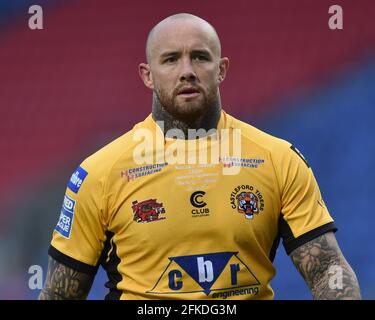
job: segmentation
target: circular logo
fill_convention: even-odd
[[[201,199],[205,193],[204,191],[197,191],[193,193],[190,198],[190,201],[193,206],[197,208],[202,208],[206,206],[208,204],[201,200]]]
[[[238,213],[244,214],[246,218],[250,220],[254,218],[254,214],[258,214],[264,210],[264,199],[260,191],[253,186],[249,185],[240,185],[235,188],[232,192],[230,198],[231,205],[233,209],[237,209]]]

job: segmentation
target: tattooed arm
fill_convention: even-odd
[[[339,247],[333,232],[329,232],[308,242],[292,251],[290,255],[294,264],[305,280],[313,295],[314,299],[361,299],[360,290],[356,275],[344,257]]]
[[[48,270],[46,280],[43,288],[39,296],[39,300],[75,300],[86,299],[92,285],[94,278],[94,276],[79,272],[64,265],[49,257]]]

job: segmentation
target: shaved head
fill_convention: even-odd
[[[197,16],[187,13],[180,13],[168,17],[161,21],[156,25],[152,29],[149,33],[147,38],[146,47],[146,54],[147,62],[151,63],[153,52],[155,45],[160,40],[161,36],[169,33],[173,34],[176,30],[176,26],[181,26],[188,29],[194,26],[194,28],[199,28],[200,32],[205,33],[210,39],[211,44],[214,52],[217,57],[221,57],[221,45],[220,40],[216,31],[214,27],[209,23],[203,19]]]

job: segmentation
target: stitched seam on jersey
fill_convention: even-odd
[[[276,167],[273,160],[272,154],[270,151],[269,157],[270,155],[270,159],[274,172],[275,177],[276,175],[276,180],[279,193],[279,194],[281,198],[282,193],[281,188],[281,181],[279,176],[278,175]]]

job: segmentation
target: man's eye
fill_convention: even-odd
[[[172,63],[178,60],[177,59],[176,57],[170,57],[164,60],[165,63]]]
[[[194,57],[194,60],[201,61],[207,61],[208,60],[206,56],[202,55],[197,55],[199,56]]]

